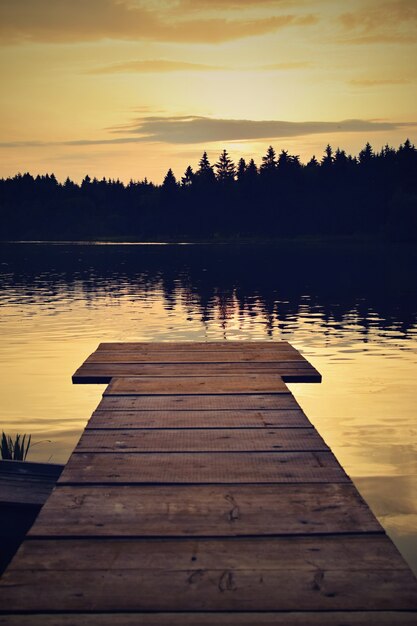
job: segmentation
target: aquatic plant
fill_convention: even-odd
[[[31,435],[25,435],[16,434],[14,439],[10,436],[2,432],[0,449],[1,453],[1,458],[4,460],[18,460],[22,461],[26,460],[27,455],[31,444]]]

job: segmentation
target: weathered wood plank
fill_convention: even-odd
[[[155,376],[190,376],[213,375],[236,375],[256,373],[268,373],[280,375],[293,372],[300,373],[317,371],[307,361],[259,362],[246,362],[214,363],[169,363],[119,362],[110,360],[107,362],[86,362],[78,369],[87,371],[108,372],[110,367],[123,373],[131,371],[138,372],[134,375]]]
[[[117,429],[112,431],[90,430],[84,432],[74,452],[166,452],[237,451],[319,451],[330,450],[314,428],[298,429],[257,429],[241,430],[233,429],[183,429],[179,430],[159,429],[121,430]]]
[[[270,410],[299,409],[299,405],[291,393],[284,394],[218,395],[186,396],[182,395],[162,396],[140,396],[134,397],[104,396],[98,406],[98,410],[133,410],[150,411],[201,410]]]
[[[136,363],[85,363],[74,373],[72,380],[74,384],[104,384],[110,382],[112,377],[163,376],[183,377],[188,376],[214,376],[225,375],[244,376],[248,374],[277,375],[282,377],[285,382],[321,382],[321,374],[307,363],[294,361],[287,363],[206,363],[201,364],[189,363],[152,364]]]
[[[188,377],[161,377],[113,378],[103,395],[166,395],[176,394],[189,395],[212,394],[239,394],[262,393],[290,393],[286,385],[279,376],[256,375],[252,374],[243,377],[239,376]]]
[[[179,410],[169,411],[122,411],[96,410],[87,424],[86,429],[96,429],[117,428],[121,429],[140,428],[246,428],[250,427],[263,428],[271,427],[276,428],[302,428],[313,427],[301,409],[288,409],[286,410],[249,410],[237,411],[233,410],[201,411],[183,411]]]
[[[300,353],[289,351],[282,352],[272,351],[268,352],[264,351],[219,351],[215,350],[205,351],[183,351],[174,349],[170,352],[166,351],[150,350],[143,349],[135,352],[97,351],[91,355],[86,359],[85,363],[156,363],[227,363],[244,362],[242,363],[261,362],[265,363],[272,362],[285,362],[308,363]]]
[[[113,613],[109,614],[97,613],[60,614],[8,615],[0,616],[0,626],[178,626],[415,626],[417,619],[417,613],[413,611],[337,611],[315,612],[268,612],[256,613],[231,612],[223,613],[192,613],[188,612],[166,613]]]
[[[29,533],[30,537],[49,536],[218,536],[302,534],[384,532],[368,507],[352,484],[282,484],[278,485],[259,485],[193,486],[58,486],[46,503]]]
[[[417,582],[387,536],[366,535],[362,536],[300,538],[213,539],[207,540],[186,539],[106,540],[31,540],[25,542],[4,576],[0,588],[1,603],[10,611],[87,611],[94,607],[94,611],[217,611],[257,611],[374,610],[376,605],[381,610],[417,610]]]
[[[136,351],[140,350],[165,351],[171,351],[173,350],[191,352],[200,351],[215,351],[220,352],[234,350],[240,352],[244,351],[269,350],[285,350],[295,352],[300,352],[288,342],[284,341],[276,341],[264,340],[262,341],[211,341],[197,342],[193,341],[177,342],[106,342],[100,343],[97,349],[99,351]]]
[[[37,463],[3,460],[0,463],[0,503],[5,504],[38,505],[42,505],[45,501],[53,488],[63,469],[62,465],[43,463]]]
[[[72,455],[59,480],[59,484],[71,482],[149,484],[247,483],[312,483],[345,482],[349,480],[331,452],[303,452],[235,453],[231,452],[183,453],[81,453]]]

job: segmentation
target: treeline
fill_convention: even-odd
[[[85,178],[80,185],[68,179],[61,185],[53,174],[33,177],[28,173],[0,180],[0,209],[3,239],[76,240],[102,238],[124,238],[136,240],[160,240],[265,237],[366,237],[402,241],[417,241],[417,148],[407,139],[397,150],[387,145],[377,153],[368,142],[358,156],[352,156],[338,148],[335,152],[328,144],[321,159],[312,158],[307,164],[301,163],[300,158],[283,150],[278,155],[271,145],[258,167],[252,159],[247,163],[243,158],[235,165],[225,149],[212,166],[205,151],[195,171],[189,165],[179,181],[169,169],[161,186],[155,185],[145,179],[124,184],[118,180]]]

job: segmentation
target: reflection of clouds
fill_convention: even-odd
[[[374,513],[379,517],[383,517],[394,524],[395,517],[402,521],[410,515],[410,521],[417,516],[417,476],[406,475],[400,476],[385,475],[378,477],[367,477],[355,478],[354,481],[364,499],[369,503]],[[417,532],[417,525],[407,530]],[[402,524],[404,527],[404,520]]]
[[[355,478],[354,482],[359,491],[381,523],[384,528],[393,540],[417,575],[417,475],[410,476],[394,476],[386,475],[378,477]]]

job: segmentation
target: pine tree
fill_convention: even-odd
[[[365,166],[369,165],[374,158],[374,153],[372,147],[369,142],[367,142],[364,148],[360,151],[359,156],[359,162],[361,166]]]
[[[214,182],[215,178],[214,172],[207,155],[207,152],[205,151],[202,156],[199,162],[199,167],[195,175],[197,180],[205,184],[210,184]]]
[[[167,173],[162,184],[162,186],[163,190],[168,192],[177,190],[177,182],[174,174],[171,168],[170,168]]]
[[[247,167],[246,164],[245,160],[242,158],[240,158],[237,168],[237,178],[239,182],[243,180],[245,176]]]
[[[221,154],[220,154],[218,162],[214,165],[217,171],[216,175],[218,182],[230,182],[234,180],[236,172],[235,166],[233,162],[230,158],[225,148]]]
[[[276,153],[273,147],[269,145],[266,155],[262,159],[262,163],[260,167],[261,174],[267,173],[271,173],[275,171],[277,167]]]
[[[330,168],[333,164],[334,160],[333,155],[333,151],[330,145],[331,144],[328,144],[325,149],[325,154],[321,162],[321,166],[326,169]]]
[[[184,175],[181,179],[181,183],[182,187],[190,187],[193,183],[195,176],[193,171],[190,165],[186,168]]]

